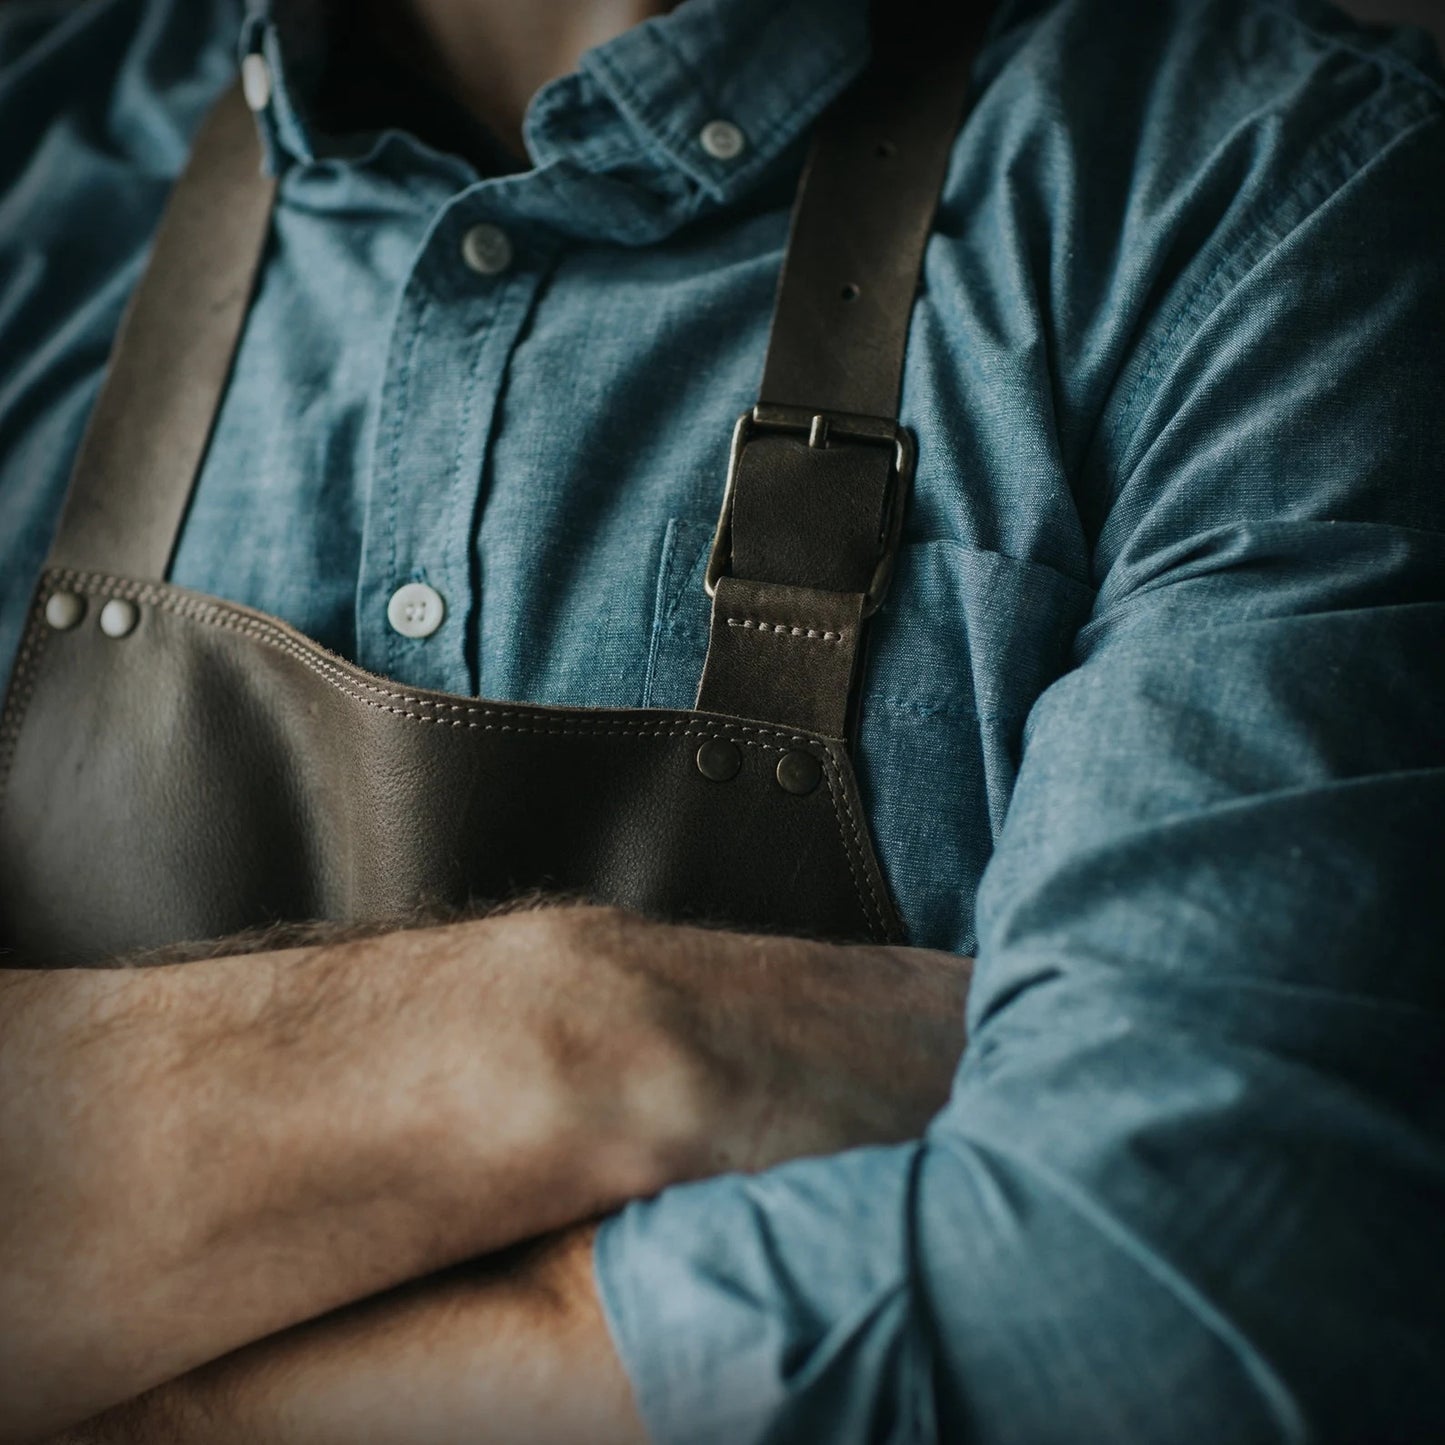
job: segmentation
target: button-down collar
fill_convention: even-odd
[[[736,199],[758,182],[801,138],[831,100],[863,69],[869,52],[866,0],[686,0],[674,10],[643,22],[583,56],[578,70],[545,86],[535,97],[524,123],[524,138],[532,161],[538,168],[559,162],[673,196],[687,213]],[[311,163],[332,153],[312,116],[315,88],[325,57],[326,33],[314,0],[249,0],[241,50],[265,56],[273,76],[271,100],[260,119],[270,161],[278,169]],[[736,127],[745,143],[733,157],[711,155],[702,138],[706,126],[721,119]]]

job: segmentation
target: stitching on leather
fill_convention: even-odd
[[[45,585],[38,593],[33,616],[15,666],[11,690],[11,701],[0,721],[0,806],[2,806],[23,723],[32,699],[40,659],[51,629],[44,621],[44,607],[53,589]]]
[[[770,623],[753,619],[740,619],[729,617],[725,620],[728,627],[756,630],[762,633],[792,636],[835,643],[843,640],[844,633],[831,631],[822,631],[790,624]]]
[[[886,939],[888,935],[886,913],[876,892],[868,869],[864,865],[861,876],[858,865],[863,863],[863,845],[857,818],[849,800],[835,787],[834,770],[830,761],[823,771],[836,816],[841,820],[845,818],[852,833],[852,845],[844,838],[844,852],[857,894],[876,937]],[[872,907],[871,917],[868,905],[871,900]],[[863,895],[866,884],[867,898]]]
[[[666,715],[655,724],[620,728],[599,727],[587,714],[558,712],[553,721],[578,725],[561,728],[466,720],[472,718],[529,719],[535,714],[519,709],[475,707],[429,699],[367,683],[342,666],[316,654],[274,624],[233,611],[220,602],[178,596],[163,584],[143,583],[106,575],[60,570],[49,574],[42,598],[60,585],[95,596],[120,597],[157,607],[174,615],[248,636],[293,658],[340,692],[367,707],[416,721],[470,730],[556,736],[713,737],[731,733],[740,745],[781,753],[800,743],[814,748],[819,745],[804,736],[727,721],[698,728],[676,726],[691,721],[691,714]],[[859,872],[863,857],[861,828],[850,802],[839,790],[836,764],[830,750],[822,747],[824,776],[840,833],[840,841],[864,920],[877,938],[887,939],[886,915],[866,868]],[[38,609],[19,666],[30,668],[26,685],[12,730],[18,738],[20,717],[27,703],[47,631]],[[416,712],[393,702],[434,709],[431,713]],[[360,689],[390,701],[378,701],[355,689]],[[0,753],[0,762],[8,771],[9,757]]]
[[[379,686],[355,676],[345,666],[316,653],[271,623],[234,612],[219,603],[196,598],[180,598],[156,585],[66,571],[55,575],[57,580],[96,596],[120,597],[154,606],[170,613],[255,638],[297,659],[339,690],[361,702],[415,720],[481,729],[496,726],[410,711],[411,706],[477,718],[500,719],[534,717],[528,709],[487,707],[441,701]],[[724,731],[758,735],[779,740],[777,744],[755,743],[744,737],[738,741],[775,751],[812,740],[799,735],[737,723],[718,723],[705,735],[712,736]],[[689,714],[671,714],[659,719],[659,724],[636,728],[606,730],[613,735],[660,732],[664,721],[678,722],[691,719]],[[588,713],[569,713],[556,711],[553,720],[582,724],[578,731],[603,731],[586,726],[595,721]],[[375,703],[351,690],[360,689],[403,707]],[[514,731],[544,731],[538,728],[510,728]],[[670,735],[684,735],[674,727]]]

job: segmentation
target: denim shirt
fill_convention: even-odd
[[[954,148],[913,321],[900,414],[921,442],[917,482],[894,590],[873,626],[855,754],[869,819],[912,942],[978,955],[966,1053],[949,1103],[921,1140],[672,1189],[605,1225],[596,1256],[608,1320],[653,1436],[681,1442],[1418,1439],[1445,1432],[1445,967],[1445,396],[1445,79],[1423,34],[1365,31],[1316,0],[1012,0],[1001,5],[975,69],[976,105]],[[0,11],[0,669],[8,668],[113,332],[197,123],[244,53],[280,204],[259,290],[171,575],[175,582],[273,612],[365,666],[418,686],[564,705],[689,707],[707,646],[704,570],[734,418],[755,400],[791,200],[811,124],[868,59],[864,0],[693,0],[593,51],[530,106],[525,167],[405,129],[342,124],[323,101],[339,67],[333,40],[295,0],[9,0]],[[412,580],[437,589],[446,614],[425,639],[389,626],[388,600]],[[702,141],[719,118],[742,132],[736,154]]]

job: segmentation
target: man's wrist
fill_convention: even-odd
[[[374,1299],[237,1353],[102,1415],[51,1445],[342,1445],[365,1439],[379,1445],[453,1445],[461,1439],[483,1439],[541,1445],[641,1445],[645,1435],[603,1317],[592,1269],[593,1227],[586,1225]]]
[[[614,1195],[655,1186],[637,1162],[649,1153],[612,1147],[590,1097],[572,1088],[547,1019],[567,998],[557,928],[538,916],[467,924],[323,947],[151,969],[5,978],[7,1012],[0,1041],[0,1156],[25,1171],[3,1175],[0,1374],[31,1383],[8,1407],[0,1439],[60,1424],[69,1410],[101,1407],[262,1336],[492,1248],[587,1217]],[[588,1149],[607,1162],[609,1179],[589,1177]],[[217,1306],[180,1330],[200,1298]]]
[[[907,950],[857,949],[656,924],[610,909],[564,907],[285,953],[39,982],[21,989],[20,1049],[2,1061],[0,1143],[54,1112],[65,1147],[1,1207],[0,1303],[19,1324],[0,1337],[0,1367],[33,1382],[15,1429],[35,1432],[109,1405],[256,1339],[455,1263],[596,1216],[675,1181],[917,1135],[944,1101],[961,1048],[966,962]],[[84,1239],[85,1264],[77,1265],[65,1240]],[[215,1303],[183,1331],[198,1298]]]

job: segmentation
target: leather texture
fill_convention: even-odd
[[[866,592],[878,560],[890,491],[894,448],[847,443],[817,447],[799,437],[764,434],[746,444],[738,464],[732,513],[732,560],[734,576],[839,592]]]
[[[126,575],[161,578],[166,574],[229,373],[269,229],[275,186],[263,173],[254,120],[237,85],[225,93],[204,124],[157,235],[150,262],[120,328],[104,388],[91,417],[75,466],[50,564],[83,569],[113,569]]]
[[[424,903],[500,901],[537,888],[573,894],[666,918],[855,941],[901,939],[903,932],[874,857],[847,754],[836,741],[730,718],[660,711],[575,711],[494,703],[408,689],[349,665],[270,617],[166,585],[57,570],[44,578],[0,736],[0,910],[6,942],[26,965],[91,963],[134,948],[219,936],[275,920],[381,920]],[[779,785],[777,766],[790,751],[810,753],[822,767],[821,784],[802,797]],[[732,743],[741,759],[735,778],[714,783],[697,766],[698,749],[712,738]],[[139,623],[126,638],[109,638],[97,624],[103,602],[119,596],[139,605]],[[43,613],[54,590],[83,596],[87,615],[74,630],[53,631]]]
[[[275,188],[261,176],[255,128],[234,88],[203,128],[122,331],[77,467],[50,564],[42,577],[0,725],[0,940],[29,965],[85,965],[127,952],[289,920],[383,921],[429,903],[463,906],[549,889],[668,918],[845,940],[901,941],[905,936],[872,847],[842,735],[859,652],[865,591],[892,501],[891,446],[772,434],[758,437],[737,468],[733,552],[752,574],[721,579],[698,712],[571,710],[496,703],[407,688],[353,667],[272,617],[168,585],[163,579],[222,396],[267,235]],[[851,162],[828,136],[854,141],[855,120],[824,131],[798,208],[768,369],[821,411],[894,401],[920,251],[961,102],[958,71],[917,121],[908,89],[888,91],[885,106],[900,107],[899,152],[914,133],[932,159],[899,167],[911,180],[886,192],[839,183]],[[794,314],[831,287],[817,243],[867,191],[873,211],[848,259],[882,266],[884,311],[838,342],[827,322]],[[885,236],[912,237],[910,256],[878,253]],[[880,103],[865,86],[864,115],[872,126]]]
[[[730,511],[730,572],[737,582],[780,584],[785,590],[748,605],[788,626],[738,628],[738,586],[715,590],[708,653],[697,706],[766,715],[843,736],[859,672],[865,595],[888,545],[890,508],[903,506],[909,479],[894,474],[895,447],[845,435],[844,417],[891,421],[897,415],[906,343],[923,257],[948,159],[965,105],[971,66],[988,7],[942,7],[903,0],[894,16],[874,6],[877,57],[863,77],[824,117],[803,172],[780,282],[759,407],[819,418],[806,437],[763,431],[746,442],[735,462]],[[842,631],[846,639],[847,665],[818,665],[826,644],[781,648],[779,638],[815,640]],[[848,595],[826,605],[815,597],[820,590]],[[779,661],[803,662],[790,673],[777,673]],[[850,620],[829,624],[824,614]]]
[[[760,715],[839,740],[845,736],[849,703],[862,633],[863,593],[833,592],[725,577],[717,583],[708,653],[697,705],[702,710],[731,712],[740,699]]]
[[[905,347],[923,254],[952,145],[961,123],[972,61],[989,14],[987,5],[898,4],[875,6],[876,60],[822,120],[802,177],[778,293],[761,394],[763,403],[879,417],[897,415]]]

